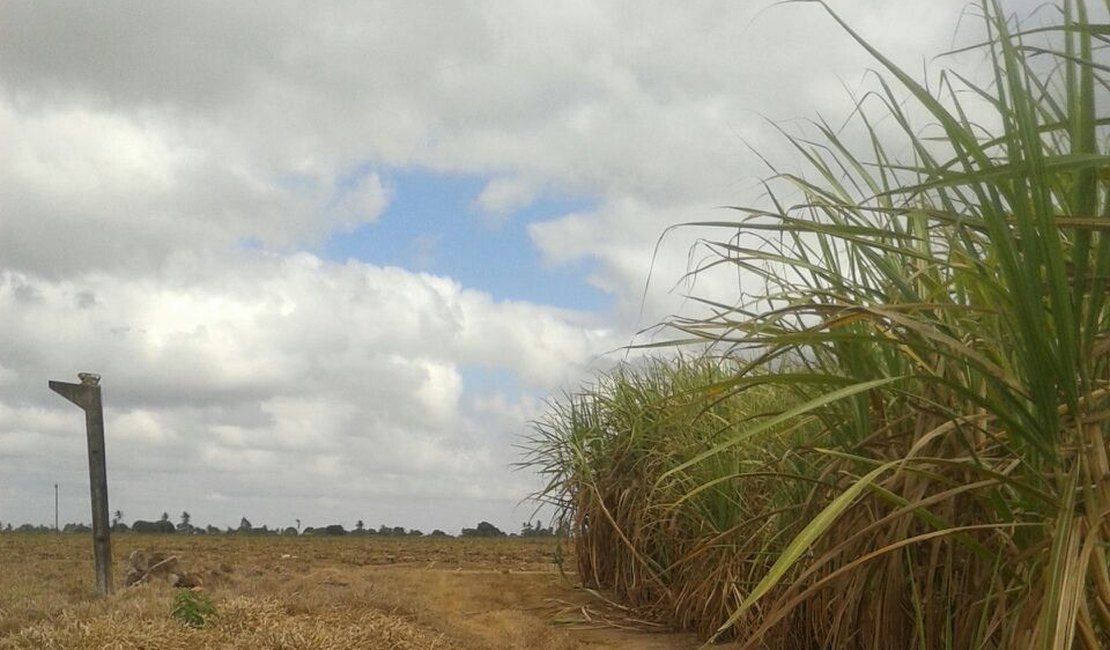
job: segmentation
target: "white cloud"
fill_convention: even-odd
[[[133,6],[47,2],[3,4],[0,48],[0,339],[0,464],[16,468],[0,494],[0,519],[35,519],[37,491],[58,476],[75,486],[63,504],[71,520],[86,519],[79,413],[47,391],[44,382],[88,369],[104,374],[113,497],[132,518],[189,509],[197,519],[236,525],[242,513],[260,521],[376,519],[383,523],[451,527],[505,515],[533,482],[504,468],[517,457],[510,444],[542,408],[542,398],[612,359],[598,356],[627,342],[635,330],[683,308],[690,246],[704,231],[678,230],[656,245],[669,225],[728,216],[712,207],[756,200],[763,167],[747,143],[789,166],[796,162],[767,124],[821,115],[841,120],[872,61],[815,5],[705,1],[517,3],[491,0],[469,3],[356,2],[237,4],[206,2]],[[614,297],[612,312],[589,314],[550,307],[542,285],[527,300],[502,301],[454,279],[416,272],[449,253],[435,232],[405,243],[417,263],[408,269],[326,261],[320,253],[329,236],[376,223],[394,200],[390,170],[463,174],[487,180],[471,204],[498,225],[541,198],[574,198],[592,206],[528,228],[531,241],[548,265],[585,264],[591,285]],[[843,2],[832,3],[861,33],[910,69],[949,45],[965,1]],[[735,299],[736,278],[724,274],[700,277],[696,291]],[[505,386],[475,386],[466,379],[474,368],[503,373]]]
[[[61,407],[45,388],[46,378],[65,379],[76,368],[102,373],[112,474],[125,476],[125,486],[145,475],[170,474],[231,497],[326,495],[343,485],[363,486],[349,492],[373,499],[410,493],[425,499],[449,499],[465,494],[507,500],[506,487],[520,484],[506,469],[513,460],[509,442],[523,430],[525,420],[474,407],[463,382],[463,369],[476,364],[504,368],[524,386],[545,392],[587,370],[592,356],[614,344],[582,314],[522,303],[499,302],[444,278],[351,262],[337,265],[304,253],[286,257],[256,253],[234,260],[235,274],[215,267],[196,282],[129,279],[97,273],[60,282],[10,271],[0,275],[0,337],[20,344],[0,352],[0,364],[25,382],[0,388],[0,452],[8,458],[54,449],[79,473],[82,438],[71,433],[68,448],[55,437],[80,428],[79,412]],[[127,510],[161,508],[158,491],[117,495]],[[17,409],[3,405],[28,399],[36,408]],[[82,310],[73,307],[78,296],[91,296]],[[445,515],[441,525],[466,525]]]
[[[487,183],[474,202],[479,209],[495,218],[499,221],[505,218],[512,212],[528,205],[534,201],[538,194],[538,190],[533,182],[517,178],[495,178]]]
[[[333,205],[329,207],[329,211],[335,213],[338,218],[333,228],[351,230],[360,225],[374,222],[386,208],[389,198],[389,194],[378,173],[369,173],[353,182],[348,188],[337,188],[338,196]]]

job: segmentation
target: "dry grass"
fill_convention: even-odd
[[[610,627],[589,630],[578,624],[593,611],[595,620],[604,619],[598,602],[563,578],[553,564],[553,540],[505,540],[237,537],[198,537],[118,535],[113,540],[117,594],[104,600],[94,597],[89,542],[85,536],[0,534],[0,650],[138,648],[153,650],[184,648],[330,649],[351,648],[489,649],[534,648],[542,650],[572,650],[576,648],[680,648],[697,646],[688,636],[638,634]],[[175,591],[160,581],[128,588],[118,587],[127,555],[137,548],[179,556],[183,570],[200,574],[218,612],[214,620],[200,628],[189,627],[169,615]],[[566,617],[568,609],[580,615]]]

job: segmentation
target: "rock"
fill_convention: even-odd
[[[133,568],[129,568],[124,575],[124,582],[125,586],[130,586],[135,584],[142,580],[146,575],[144,571],[140,571]]]
[[[128,566],[124,578],[124,584],[128,586],[149,581],[151,577],[165,580],[172,586],[176,586],[180,583],[187,582],[189,587],[199,585],[199,579],[194,576],[188,576],[177,569],[178,558],[174,556],[167,556],[161,553],[147,553],[142,550],[136,550],[129,554],[127,562]]]
[[[159,577],[167,577],[176,571],[178,560],[177,556],[171,556],[167,557],[163,554],[159,553],[154,553],[149,556],[148,560],[149,564],[147,570],[149,574]]]

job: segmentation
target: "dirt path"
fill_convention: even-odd
[[[571,585],[569,581],[553,571],[450,570],[398,567],[369,567],[370,579],[393,590],[399,602],[417,613],[417,620],[443,630],[469,647],[498,649],[513,648],[620,650],[682,650],[700,648],[694,635],[667,633],[646,622],[636,620],[628,614]]]

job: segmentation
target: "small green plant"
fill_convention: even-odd
[[[171,615],[185,624],[192,627],[203,627],[216,613],[215,607],[209,596],[205,592],[185,589],[181,589],[175,594]]]

